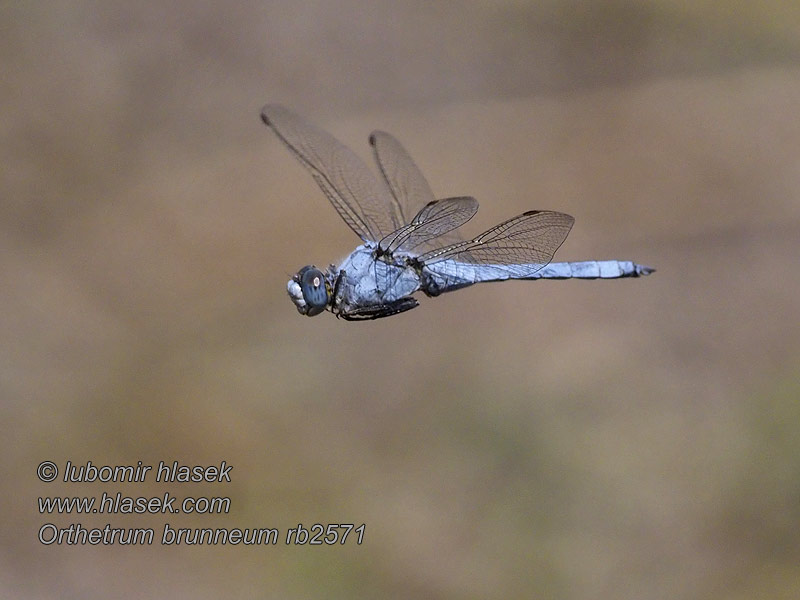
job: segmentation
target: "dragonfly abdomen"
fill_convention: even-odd
[[[605,260],[607,261],[587,261],[551,263],[525,279],[566,279],[570,278],[591,279],[612,279],[630,277],[638,277],[652,273],[655,269],[629,261]]]

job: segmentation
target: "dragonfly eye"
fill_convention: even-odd
[[[323,312],[328,304],[329,300],[329,292],[326,279],[323,273],[315,267],[311,266],[306,266],[297,273],[303,298],[307,306],[306,316],[314,316]]]

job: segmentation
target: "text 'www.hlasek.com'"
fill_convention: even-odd
[[[78,522],[60,525],[45,521],[38,530],[38,541],[45,545],[146,545],[159,544],[168,546],[191,545],[278,545],[309,546],[362,545],[365,533],[365,524],[327,523],[299,524],[283,529],[268,527],[182,527],[166,522],[155,527],[120,527],[107,523],[99,527],[85,526]],[[129,495],[115,490],[107,490],[96,496],[38,496],[38,510],[41,515],[59,515],[84,516],[94,519],[101,515],[228,515],[231,508],[231,498],[226,496],[202,495],[175,495],[170,491],[151,497]],[[204,484],[220,486],[231,483],[232,466],[223,461],[218,465],[192,466],[162,461],[155,465],[146,465],[139,461],[136,465],[96,466],[91,461],[78,466],[67,460],[61,471],[53,461],[43,461],[37,468],[38,479],[44,483],[129,484],[152,482],[179,486],[183,484]]]

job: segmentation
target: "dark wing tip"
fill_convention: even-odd
[[[369,136],[369,144],[374,147],[378,144],[378,138],[382,137],[386,140],[392,140],[393,136],[385,131],[379,130],[373,130]]]
[[[278,110],[285,110],[281,105],[275,104],[266,104],[262,109],[260,115],[263,122],[268,126],[273,127],[273,122],[270,116],[271,113]]]
[[[567,214],[553,211],[543,210],[530,210],[525,212],[520,216],[531,216],[544,213],[549,213],[560,216],[564,218],[570,222],[570,224],[573,224],[575,220],[572,216]]]

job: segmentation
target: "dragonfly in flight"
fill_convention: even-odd
[[[494,226],[473,239],[463,240],[456,231],[476,214],[479,202],[471,197],[454,197],[437,200],[423,175],[398,140],[386,132],[376,131],[368,137],[383,180],[379,180],[358,156],[332,136],[280,105],[270,104],[263,108],[260,117],[308,170],[343,220],[363,241],[339,266],[331,265],[324,271],[312,265],[305,266],[288,281],[287,292],[301,315],[314,316],[326,310],[346,320],[369,320],[391,316],[419,306],[413,294],[420,291],[431,297],[477,283],[515,279],[582,279],[638,277],[655,271],[651,268],[628,261],[550,262],[572,227],[574,218],[561,212],[532,210]]]

